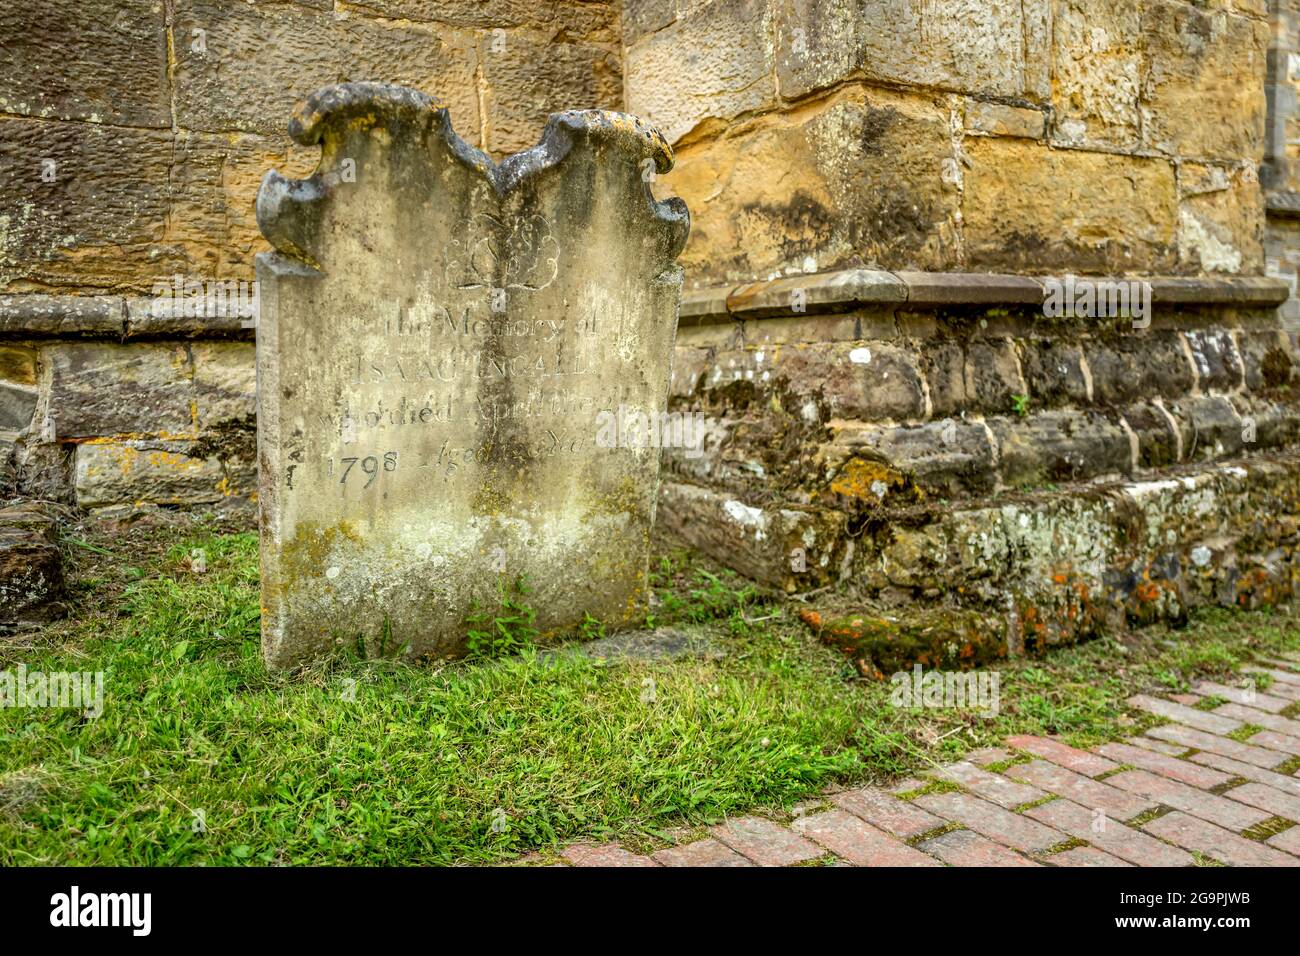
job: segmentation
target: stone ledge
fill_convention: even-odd
[[[1266,215],[1280,217],[1300,217],[1300,192],[1283,191],[1266,193],[1265,202]]]
[[[164,338],[253,340],[256,332],[252,327],[245,327],[239,317],[220,317],[154,316],[150,310],[151,299],[145,298],[35,294],[0,294],[0,339],[23,339],[40,338],[133,341]]]
[[[846,311],[862,305],[882,304],[927,306],[1036,305],[1044,302],[1046,278],[1005,274],[951,273],[851,269],[782,278],[727,287],[714,287],[684,292],[680,314],[687,324],[702,324],[732,316],[751,318]],[[1146,282],[1151,285],[1153,302],[1158,305],[1225,305],[1270,308],[1284,303],[1290,291],[1285,281],[1269,277],[1082,276],[1096,282]],[[800,310],[795,309],[796,295],[802,300]]]
[[[127,312],[124,299],[114,296],[67,296],[37,294],[33,295],[0,295],[0,337],[102,337],[121,338],[125,333]]]
[[[736,316],[748,319],[843,312],[866,305],[914,305],[918,307],[1036,305],[1045,300],[1044,278],[1006,274],[956,273],[848,269],[728,286],[709,287],[683,292],[680,311],[682,325],[709,325]],[[0,338],[107,338],[124,341],[156,338],[231,339],[253,340],[256,333],[237,318],[152,316],[147,298],[34,294],[0,295]],[[1284,280],[1264,276],[1228,277],[1137,276],[1133,277],[1085,277],[1095,281],[1142,281],[1150,283],[1154,305],[1213,305],[1273,308],[1286,302],[1290,289]],[[792,308],[797,296],[803,300],[800,312]]]

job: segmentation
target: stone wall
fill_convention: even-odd
[[[622,97],[618,6],[611,0],[356,0],[11,0],[0,7],[0,450],[4,453],[3,486],[8,492],[53,498],[109,515],[159,507],[250,508],[255,494],[253,329],[215,319],[157,320],[147,301],[158,283],[253,280],[253,256],[270,248],[258,233],[252,204],[262,177],[273,167],[291,178],[311,173],[318,152],[293,145],[285,133],[294,105],[322,86],[346,80],[385,80],[414,86],[444,99],[461,137],[499,157],[535,143],[549,112],[572,107],[618,107]]]
[[[462,137],[500,156],[534,143],[549,112],[563,108],[619,105],[621,90],[618,12],[614,0],[564,0],[539,4],[521,0],[292,0],[10,0],[0,8],[0,292],[147,293],[155,281],[176,275],[252,279],[253,255],[266,249],[253,218],[253,198],[268,168],[302,176],[315,167],[315,151],[296,148],[284,134],[292,108],[309,93],[333,82],[380,79],[410,85],[443,98]]]
[[[970,632],[991,641],[991,652],[1077,639],[1118,623],[1179,616],[1196,603],[1255,604],[1286,598],[1300,585],[1300,456],[1300,350],[1276,320],[1287,286],[1265,278],[1151,280],[1153,314],[1141,321],[1045,315],[1045,282],[1022,277],[854,271],[698,292],[687,299],[672,387],[672,409],[704,417],[703,447],[669,449],[659,524],[757,580],[791,592],[812,593],[831,587],[852,605],[847,620],[904,611],[939,646],[966,646]],[[922,612],[937,605],[947,609],[941,628]],[[795,291],[803,291],[799,311],[788,305]]]
[[[1037,273],[1260,274],[1263,270],[1263,211],[1257,174],[1265,143],[1266,101],[1263,84],[1270,33],[1264,0],[1223,0],[1196,4],[1171,0],[1026,0],[1010,4],[951,0],[625,0],[624,20],[626,106],[662,127],[679,152],[679,166],[666,185],[689,202],[695,226],[683,263],[696,287],[844,267]]]

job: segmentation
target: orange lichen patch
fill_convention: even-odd
[[[1139,601],[1145,603],[1151,603],[1159,599],[1164,592],[1160,584],[1156,582],[1148,580],[1144,580],[1139,583],[1134,590],[1134,597]]]
[[[880,676],[918,663],[928,667],[971,667],[1005,658],[1008,652],[1006,623],[1003,618],[958,608],[914,610],[898,618],[876,614],[825,615],[813,609],[801,609],[800,617],[820,639],[848,656],[863,676]]]
[[[830,485],[830,491],[849,498],[879,502],[891,491],[903,491],[907,485],[907,479],[902,473],[881,463],[854,457],[846,462]]]

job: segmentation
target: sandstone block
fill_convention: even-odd
[[[432,91],[439,91],[460,127],[479,131],[474,34],[464,29],[433,29],[424,25],[377,21],[359,17],[338,18],[331,12],[310,10],[291,4],[245,5],[206,0],[177,0],[174,17],[175,53],[174,81],[177,123],[182,129],[213,132],[241,131],[281,135],[285,117],[303,96],[324,84],[346,80],[369,80],[379,77]]]
[[[239,489],[233,488],[221,463],[217,458],[191,453],[197,451],[193,443],[133,440],[82,444],[76,447],[74,477],[77,506],[93,511],[115,507],[130,511],[148,505],[196,507],[217,505],[229,501]],[[252,490],[244,487],[245,496]]]
[[[1131,446],[1127,435],[1120,426],[1098,413],[1062,410],[1044,412],[1022,419],[1001,418],[990,420],[989,425],[998,443],[1003,482],[1013,486],[1031,486],[1080,480],[1108,474],[1114,475],[1125,474],[1131,470]]]
[[[698,212],[683,264],[696,280],[748,282],[784,274],[826,271],[851,262],[889,269],[943,269],[956,260],[957,195],[948,112],[924,97],[873,90],[849,90],[793,119],[777,116],[752,121],[729,136],[684,150],[670,186]]]
[[[8,628],[17,625],[40,623],[58,616],[62,609],[55,602],[64,595],[64,578],[55,522],[51,514],[38,505],[31,503],[17,503],[0,509],[0,626]]]
[[[1138,104],[1143,65],[1141,26],[1143,5],[1141,0],[1057,0],[1053,19],[1054,111],[1053,142],[1068,146],[1133,150],[1139,145],[1141,119]]]
[[[156,256],[155,244],[163,239],[168,210],[167,182],[172,153],[171,132],[0,117],[0,208],[6,211],[7,225],[0,233],[0,289],[24,281],[60,286],[111,288],[122,285],[144,287],[159,270],[176,271],[177,263],[167,255]]]
[[[1071,150],[1058,150],[1024,140],[1005,138],[971,138],[964,145],[971,164],[964,172],[965,189],[963,206],[967,254],[972,267],[994,271],[1027,272],[1172,272],[1176,259],[1178,214],[1176,184],[1172,165],[1162,160]]]
[[[192,368],[187,348],[177,345],[121,345],[101,343],[69,343],[52,346],[46,351],[51,368],[50,405],[55,437],[59,440],[116,436],[193,437],[195,433]]]
[[[629,46],[627,52],[628,110],[655,123],[672,143],[677,141],[706,119],[727,120],[774,102],[772,14],[768,0],[720,0]]]
[[[1265,23],[1217,10],[1207,10],[1172,0],[1148,0],[1141,13],[1145,63],[1140,90],[1144,147],[1189,158],[1236,160],[1248,157],[1252,162],[1262,155],[1266,100],[1258,78],[1264,76],[1269,29]]]
[[[39,4],[5,4],[0,11],[0,112],[49,119],[77,120],[125,126],[170,128],[170,93],[167,81],[167,38],[163,5],[157,0],[48,0]]]
[[[485,81],[484,102],[486,112],[487,146],[493,154],[505,154],[535,145],[548,114],[566,108],[619,108],[622,98],[622,76],[619,58],[610,48],[588,44],[558,43],[549,35],[516,30],[506,35],[485,34],[478,46]]]
[[[778,19],[781,26],[776,68],[783,98],[794,99],[853,76],[965,92],[981,92],[1004,96],[1039,98],[1046,93],[1048,0],[1030,0],[1021,4],[974,4],[958,0],[938,0],[924,6],[888,0],[780,0]]]

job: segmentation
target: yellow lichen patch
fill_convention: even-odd
[[[831,491],[849,498],[878,502],[883,500],[890,490],[902,490],[907,484],[906,478],[902,473],[883,464],[855,457],[846,462],[830,485]]]

